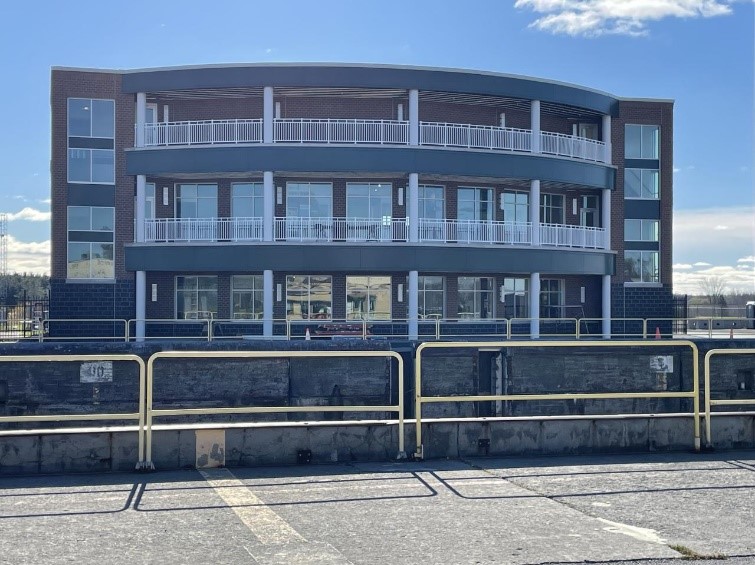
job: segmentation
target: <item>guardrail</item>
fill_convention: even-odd
[[[548,154],[598,162],[606,162],[606,146],[605,142],[594,140],[587,138],[552,132],[541,132],[540,137],[541,153]]]
[[[575,342],[557,341],[525,341],[422,343],[416,350],[415,367],[415,394],[416,458],[423,459],[422,426],[422,405],[429,403],[461,402],[578,400],[658,398],[689,398],[693,399],[694,423],[694,450],[699,451],[701,447],[700,440],[700,410],[698,366],[698,348],[693,342],[684,340],[656,340],[652,341],[631,341],[611,342],[593,341],[579,342],[578,347],[648,347],[688,347],[692,350],[693,360],[693,387],[692,391],[668,392],[581,393],[473,395],[436,396],[428,397],[422,395],[422,353],[428,349],[437,349],[482,348],[480,349],[519,347],[555,348],[564,347],[575,347]]]
[[[397,241],[404,242],[408,240],[408,228],[406,218],[351,218],[309,217],[305,218],[289,217],[275,217],[275,241],[323,241],[368,242],[375,241],[386,242]]]
[[[755,356],[755,348],[745,348],[743,349],[714,349],[710,350],[705,354],[704,361],[704,403],[705,417],[706,439],[706,447],[712,448],[711,417],[711,406],[740,405],[755,405],[755,398],[749,399],[711,399],[711,372],[710,370],[711,360],[714,356],[733,355],[750,355]]]
[[[263,128],[262,119],[230,119],[226,120],[210,120],[148,123],[144,125],[144,146],[158,146],[205,144],[254,143],[261,143],[263,139]]]
[[[404,145],[409,143],[409,126],[407,121],[388,120],[336,119],[275,118],[274,123],[274,141],[292,143],[317,143],[394,144]]]
[[[131,354],[102,354],[100,355],[18,355],[0,356],[0,364],[13,362],[30,363],[65,362],[97,363],[104,362],[123,361],[136,363],[138,367],[139,393],[138,408],[137,412],[90,414],[53,414],[18,416],[0,416],[0,423],[50,422],[136,420],[138,424],[138,460],[136,464],[136,469],[143,469],[152,468],[151,464],[147,464],[145,455],[146,411],[147,386],[146,381],[145,363],[139,356]],[[95,374],[91,376],[93,383],[106,375]]]
[[[96,319],[92,318],[82,319],[58,319],[45,319],[40,321],[40,329],[37,338],[40,343],[52,337],[57,341],[129,341],[129,325],[127,320],[121,319]],[[112,325],[113,336],[102,335],[82,334],[81,331],[92,332],[91,326],[97,325],[103,328],[108,325]],[[65,332],[60,332],[55,331],[55,324],[65,324]],[[89,326],[79,331],[81,325]],[[118,331],[122,327],[122,332]]]
[[[419,122],[419,144],[424,145],[450,147],[461,147],[477,149],[502,150],[528,152],[532,151],[532,131],[523,129],[465,124],[434,122]]]
[[[192,241],[263,241],[263,218],[155,218],[145,220],[145,242]]]
[[[229,352],[207,351],[166,351],[153,354],[147,362],[146,380],[145,441],[145,458],[148,466],[152,467],[152,420],[157,417],[172,416],[271,413],[353,412],[396,412],[398,416],[398,451],[397,458],[405,458],[404,429],[404,366],[402,357],[394,351],[241,351]],[[398,403],[394,405],[349,405],[325,406],[244,406],[221,408],[198,408],[154,409],[153,402],[154,362],[160,359],[186,359],[197,358],[230,359],[291,358],[324,358],[351,358],[383,357],[396,360],[398,381]]]

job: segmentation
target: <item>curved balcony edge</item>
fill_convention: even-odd
[[[227,243],[221,244],[187,244],[177,245],[131,244],[125,245],[125,263],[127,271],[202,272],[259,272],[266,269],[283,272],[308,273],[329,273],[334,272],[355,273],[404,272],[415,270],[424,273],[532,273],[567,275],[614,275],[614,252],[605,250],[579,250],[559,248],[485,247],[405,244],[397,245],[337,245],[338,253],[334,253],[334,244],[286,244],[260,243],[252,245]]]

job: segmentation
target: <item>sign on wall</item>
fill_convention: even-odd
[[[668,356],[656,356],[650,358],[650,370],[655,372],[668,373],[673,373],[673,356]]]
[[[113,382],[113,365],[112,361],[102,361],[100,362],[92,362],[82,363],[80,369],[80,383],[94,383]]]

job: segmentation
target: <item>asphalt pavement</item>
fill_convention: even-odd
[[[721,558],[728,564],[755,563],[755,452],[728,452],[556,458],[485,458],[454,461],[363,463],[267,468],[238,468],[126,474],[11,477],[0,480],[0,564],[82,563],[141,563],[378,564],[416,564],[679,563],[681,559]]]

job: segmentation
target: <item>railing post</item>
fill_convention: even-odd
[[[441,320],[440,318],[436,318],[436,332],[435,336],[437,342],[438,341],[440,340],[440,326]]]

